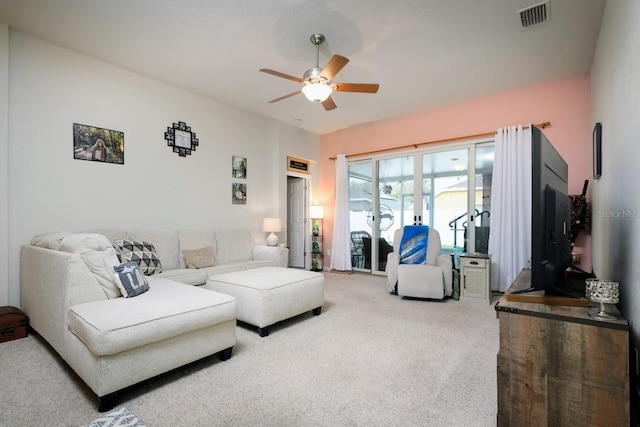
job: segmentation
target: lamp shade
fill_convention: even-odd
[[[323,219],[323,206],[316,205],[312,205],[311,207],[310,205],[310,218],[313,219]]]
[[[263,221],[263,231],[266,232],[281,232],[282,230],[282,223],[280,219],[281,218],[264,218]]]
[[[332,92],[332,88],[328,84],[322,83],[308,83],[303,86],[302,90],[303,94],[307,97],[307,99],[313,102],[322,102],[326,100],[330,96]]]
[[[263,218],[263,231],[270,233],[266,240],[268,246],[277,246],[279,241],[278,237],[274,233],[282,231],[282,223],[280,218]]]

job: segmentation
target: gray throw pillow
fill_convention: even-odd
[[[125,298],[134,297],[139,295],[149,290],[149,283],[138,265],[135,261],[129,261],[113,267],[116,284]]]

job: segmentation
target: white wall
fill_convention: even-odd
[[[618,280],[621,286],[619,306],[630,323],[633,343],[640,345],[640,184],[640,171],[639,165],[640,153],[638,115],[640,111],[640,3],[636,0],[611,0],[607,3],[592,69],[592,123],[601,122],[603,127],[602,144],[602,178],[594,181],[592,191],[592,259],[594,270],[598,278]]]
[[[127,229],[155,229],[243,227],[259,232],[263,217],[286,213],[286,204],[281,208],[283,176],[286,182],[286,154],[310,157],[319,152],[319,137],[267,118],[263,118],[15,32],[9,30],[9,132],[8,197],[9,271],[8,302],[19,306],[19,247],[38,233],[56,231],[72,231],[103,227],[119,227]],[[125,165],[105,164],[73,159],[72,123],[86,124],[125,132]],[[201,143],[191,156],[179,157],[166,144],[164,133],[167,127],[178,121],[186,121]],[[231,205],[231,184],[235,181],[247,182],[248,205]],[[231,159],[233,155],[246,157],[248,162],[247,180],[236,180],[231,177]],[[5,303],[0,291],[0,305]]]
[[[0,21],[0,305],[5,305],[9,298],[9,289],[8,256],[7,258],[9,244],[8,229],[8,167],[9,163],[8,154],[8,92],[9,76],[8,72],[9,60],[9,30],[7,25]]]

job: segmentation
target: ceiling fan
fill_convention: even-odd
[[[319,45],[324,42],[325,36],[321,34],[312,34],[310,38],[311,42],[316,46],[317,51],[315,67],[307,70],[301,78],[290,75],[269,69],[260,69],[261,72],[267,73],[303,84],[301,89],[268,102],[273,103],[298,94],[303,93],[311,102],[321,103],[326,111],[335,109],[336,105],[330,96],[334,91],[341,92],[377,93],[379,86],[378,84],[348,83],[331,82],[334,77],[350,60],[340,55],[333,55],[325,67],[321,69],[319,66]]]

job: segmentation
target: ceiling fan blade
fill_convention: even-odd
[[[336,83],[332,85],[333,91],[344,92],[349,92],[372,93],[376,93],[379,88],[379,84],[370,84],[348,83]]]
[[[337,108],[337,107],[335,103],[330,96],[324,101],[323,100],[322,104],[325,110],[328,111],[332,110]]]
[[[301,93],[301,90],[296,90],[298,91],[293,92],[278,98],[277,98],[267,102],[269,103],[274,103],[287,98]]]
[[[290,75],[273,70],[269,69],[260,69],[259,71],[279,77],[280,77],[297,82],[301,83],[303,80],[300,78]]]
[[[349,61],[347,58],[339,55],[334,55],[327,64],[321,72],[319,77],[324,77],[330,82],[333,78]]]

